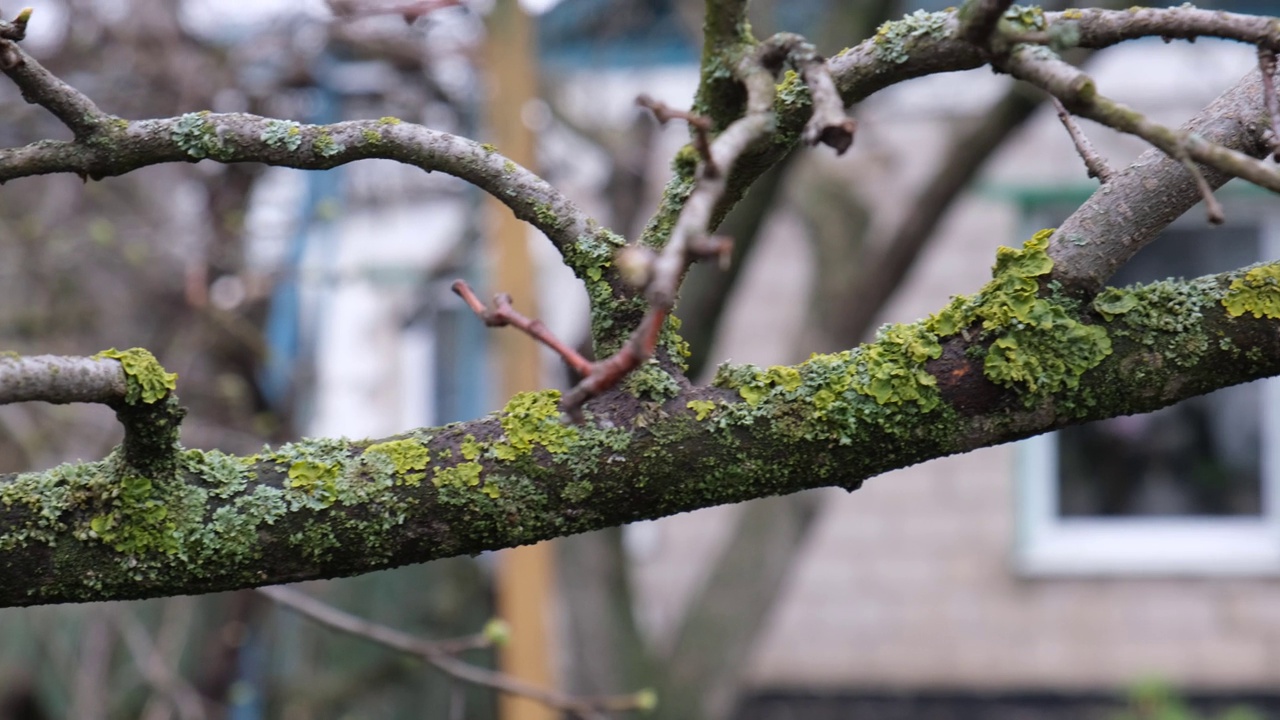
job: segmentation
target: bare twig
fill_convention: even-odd
[[[1201,192],[1181,161],[1154,147],[1121,171],[1065,221],[1050,241],[1049,256],[1055,260],[1051,278],[1078,293],[1096,292],[1122,266],[1158,235],[1161,230],[1203,198]],[[1176,132],[1200,137],[1207,142],[1236,149],[1256,158],[1272,152],[1264,139],[1266,123],[1260,76],[1254,71],[1210,104]],[[1228,174],[1208,167],[1201,172],[1210,187],[1218,188],[1231,178]],[[1153,193],[1151,187],[1159,187],[1161,192]]]
[[[527,318],[513,308],[511,295],[502,293],[495,296],[493,310],[487,309],[464,280],[458,279],[452,285],[452,290],[490,327],[514,326],[538,341],[548,346],[558,354],[580,375],[589,375],[593,365],[574,349],[560,341],[540,320]]]
[[[1182,163],[1194,180],[1198,191],[1202,198],[1205,205],[1207,219],[1210,224],[1217,225],[1222,225],[1226,221],[1224,209],[1214,194],[1213,189],[1208,183],[1198,165],[1187,155],[1183,153],[1178,158]]]
[[[120,610],[114,614],[114,621],[135,665],[147,682],[173,705],[184,720],[200,720],[206,717],[205,708],[198,692],[172,669],[170,661],[152,641],[146,630],[134,615],[126,610]]]
[[[1056,96],[1052,96],[1051,100],[1057,111],[1057,115],[1069,134],[1079,154],[1085,163],[1089,177],[1098,179],[1105,184],[1111,177],[1113,172],[1104,159],[1099,155],[1074,119],[1066,108]]]
[[[606,712],[619,712],[652,707],[654,700],[651,692],[643,691],[629,695],[583,698],[570,696],[556,691],[532,685],[511,676],[469,664],[454,657],[455,647],[429,642],[392,628],[352,615],[295,590],[280,586],[257,588],[259,592],[281,605],[329,628],[382,645],[399,652],[417,657],[453,678],[476,685],[531,699],[555,709],[582,718],[595,718]]]
[[[705,172],[713,175],[719,172],[711,157],[709,133],[711,128],[710,119],[690,111],[686,111],[673,108],[657,100],[646,94],[642,94],[636,98],[636,104],[651,111],[660,124],[664,125],[672,119],[681,119],[686,121],[694,131],[694,147],[704,164]]]
[[[1275,167],[1242,153],[1208,141],[1194,134],[1182,133],[1153,121],[1133,109],[1102,96],[1091,78],[1077,68],[1059,59],[1044,47],[1024,45],[1017,47],[1010,55],[1006,69],[1015,77],[1030,82],[1062,100],[1063,104],[1074,113],[1118,130],[1142,138],[1177,160],[1185,156],[1199,163],[1246,180],[1280,194],[1280,172]]]
[[[1265,47],[1258,47],[1258,53],[1259,65],[1264,93],[1264,101],[1270,120],[1271,143],[1273,150],[1273,158],[1280,161],[1280,98],[1278,98],[1275,86],[1275,79],[1277,64],[1275,51]]]

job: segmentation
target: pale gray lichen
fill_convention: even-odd
[[[273,119],[269,121],[260,136],[261,140],[271,147],[283,147],[291,151],[297,150],[301,146],[302,140],[301,125],[295,121],[277,120]]]
[[[873,41],[876,56],[881,59],[900,64],[906,62],[909,56],[909,45],[922,37],[941,38],[947,34],[951,15],[945,12],[929,13],[922,10],[917,10],[899,20],[886,22],[879,27]]]

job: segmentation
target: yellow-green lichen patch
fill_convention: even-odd
[[[343,468],[337,463],[323,463],[306,460],[299,460],[290,465],[288,471],[288,486],[316,500],[320,507],[328,507],[337,501],[337,481]]]
[[[1231,317],[1238,317],[1248,312],[1254,317],[1280,318],[1280,263],[1271,263],[1250,269],[1242,276],[1232,281],[1222,299],[1222,303]]]
[[[1031,407],[1040,395],[1077,387],[1081,375],[1101,362],[1111,351],[1111,342],[1105,328],[1077,321],[1069,310],[1070,301],[1054,297],[1041,297],[1039,279],[1052,271],[1053,263],[1046,252],[1053,229],[1036,232],[1020,249],[999,247],[992,280],[975,296],[955,298],[944,310],[926,320],[926,327],[941,337],[966,332],[977,324],[982,339],[990,341],[984,364],[984,374],[992,381],[1005,387],[1025,389],[1024,402]],[[1116,300],[1112,307],[1120,308],[1124,301]]]
[[[142,348],[133,348],[126,350],[109,349],[95,354],[94,358],[109,358],[118,360],[122,365],[126,378],[126,402],[132,404],[140,402],[151,404],[165,397],[176,388],[177,373],[167,373],[151,352]]]
[[[324,157],[331,157],[345,151],[345,145],[337,141],[328,132],[320,131],[316,135],[312,143],[313,148],[316,153]]]
[[[1093,302],[1093,306],[1106,320],[1110,321],[1121,315],[1134,309],[1138,303],[1137,296],[1133,293],[1116,288],[1106,288],[1096,296]]]
[[[365,449],[362,457],[374,462],[383,459],[390,462],[390,467],[397,477],[396,483],[417,487],[426,476],[426,471],[430,462],[430,451],[423,443],[413,439],[401,439],[373,444]]]
[[[704,421],[715,408],[716,404],[714,401],[706,400],[693,400],[686,403],[686,407],[694,411],[696,421]]]
[[[853,350],[830,354],[817,354],[797,367],[720,366],[714,385],[736,390],[746,403],[727,405],[717,411],[715,424],[722,427],[768,421],[777,429],[783,428],[806,440],[830,440],[846,445],[865,432],[910,436],[937,429],[941,402],[936,380],[926,369],[926,363],[941,353],[936,336],[921,323],[909,325],[893,325],[882,328],[876,341]],[[933,418],[934,429],[924,428],[925,418]]]
[[[177,524],[170,516],[169,502],[174,499],[170,493],[164,493],[150,478],[126,474],[120,480],[99,513],[89,520],[89,535],[113,547],[116,551],[130,555],[138,555],[153,552],[174,556],[181,546],[176,535]]]
[[[380,125],[391,126],[401,124],[402,121],[399,118],[391,116],[384,116],[379,118],[378,122]]]
[[[907,325],[891,325],[880,329],[876,342],[864,347],[851,380],[851,387],[856,391],[874,398],[878,404],[901,404],[915,402],[923,412],[931,410],[940,402],[936,389],[937,381],[924,367],[925,363],[940,356],[941,349],[936,336],[921,323]]]
[[[479,486],[482,467],[478,462],[469,461],[445,468],[436,468],[432,482],[438,488],[446,487],[462,488]]]
[[[577,433],[575,429],[561,422],[558,404],[560,392],[556,390],[519,393],[510,400],[501,414],[500,422],[504,432],[503,440],[493,444],[491,448],[494,457],[501,460],[512,461],[531,453],[535,447],[541,447],[553,454],[565,452]]]
[[[361,134],[364,144],[369,145],[376,145],[382,142],[382,136],[378,131],[371,129],[364,129]]]

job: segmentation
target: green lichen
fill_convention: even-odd
[[[479,486],[481,477],[482,467],[478,462],[471,461],[444,468],[436,468],[432,482],[438,488],[448,487],[463,488]]]
[[[1052,296],[1042,298],[1039,279],[1051,271],[1053,264],[1046,251],[1053,230],[1047,229],[1038,232],[1019,249],[999,247],[992,280],[975,296],[955,298],[944,310],[926,320],[926,327],[941,337],[966,332],[976,325],[984,340],[991,340],[984,363],[984,374],[992,381],[1005,387],[1024,389],[1023,401],[1030,407],[1043,395],[1077,387],[1082,374],[1100,363],[1111,351],[1111,342],[1105,328],[1076,321],[1068,301]],[[1113,299],[1110,305],[1104,298],[1104,304],[1119,308],[1124,301]]]
[[[937,381],[925,368],[925,363],[940,356],[941,349],[936,336],[921,323],[909,325],[893,325],[882,327],[877,336],[877,341],[865,347],[863,354],[864,362],[857,365],[858,370],[851,378],[852,390],[873,397],[879,405],[916,403],[922,411],[933,410],[940,401],[936,388]]]
[[[497,459],[511,461],[530,454],[535,448],[540,447],[553,454],[566,452],[576,434],[575,430],[561,421],[558,403],[561,393],[556,390],[518,393],[507,404],[499,419],[504,432],[503,440],[492,445],[491,452]]]
[[[947,12],[928,13],[923,10],[917,10],[899,20],[886,22],[879,27],[873,39],[875,54],[880,59],[900,64],[906,62],[909,57],[912,45],[921,38],[941,39],[947,35],[950,16]]]
[[[1009,29],[1018,32],[1040,31],[1046,29],[1046,20],[1042,9],[1038,6],[1023,6],[1014,4],[1002,15],[1002,22],[1009,24]]]
[[[173,494],[164,492],[149,478],[128,474],[121,478],[118,487],[100,512],[89,520],[89,535],[113,547],[116,551],[130,555],[138,555],[154,552],[170,555],[176,554],[181,547],[176,534],[177,524],[170,516],[170,504]]]
[[[378,122],[380,125],[391,126],[401,124],[402,121],[399,118],[391,116],[384,116],[379,118]]]
[[[118,360],[122,365],[126,378],[126,402],[130,404],[141,402],[151,404],[166,397],[176,388],[177,374],[166,372],[151,352],[145,349],[136,347],[126,350],[118,350],[113,348],[97,353],[93,358],[109,358]]]
[[[312,144],[316,153],[324,157],[331,157],[340,153],[346,150],[346,145],[336,141],[329,133],[321,131],[317,134]]]
[[[1253,268],[1232,281],[1222,299],[1222,303],[1231,317],[1239,317],[1247,312],[1256,318],[1280,318],[1280,263],[1271,263]]]
[[[697,421],[704,421],[716,407],[715,401],[703,400],[693,400],[686,403],[686,407],[693,410]]]
[[[366,448],[363,455],[366,459],[376,462],[383,459],[390,463],[390,469],[397,477],[397,483],[417,487],[426,476],[425,472],[430,462],[430,452],[424,443],[411,439],[400,439],[373,444]]]
[[[686,144],[679,149],[674,156],[672,162],[672,169],[677,176],[686,177],[692,177],[696,172],[698,165],[701,160],[700,154],[692,144]]]
[[[266,126],[260,135],[260,139],[270,147],[282,147],[290,151],[295,151],[300,148],[303,138],[301,125],[294,121],[272,119],[267,122]]]
[[[1107,288],[1096,296],[1092,304],[1095,310],[1099,312],[1106,320],[1111,321],[1116,317],[1132,310],[1138,305],[1138,297],[1133,293],[1115,288]]]
[[[485,143],[480,146],[487,153],[496,153],[497,149],[495,145],[489,143]]]
[[[382,143],[382,136],[378,131],[371,129],[364,129],[362,132],[362,138],[365,145],[376,145]]]
[[[305,460],[301,460],[290,464],[288,472],[288,486],[316,499],[320,507],[328,507],[338,500],[337,482],[343,467],[337,463],[322,463]]]
[[[192,158],[201,159],[220,154],[227,149],[216,129],[208,119],[209,111],[202,111],[193,113],[186,113],[178,118],[171,131],[170,137],[178,146]]]
[[[513,161],[508,159],[504,162],[503,169],[504,174],[508,174],[509,175],[517,171],[517,165]]]
[[[651,359],[630,372],[624,381],[622,386],[624,390],[639,398],[661,402],[674,397],[680,393],[680,386],[670,373],[661,366],[656,359]]]
[[[549,204],[540,202],[534,204],[534,212],[539,228],[557,229],[561,228],[565,222],[564,218],[557,213]],[[592,279],[599,280],[598,276]]]
[[[580,277],[593,283],[601,283],[605,269],[611,266],[615,253],[626,244],[624,239],[612,232],[603,231],[589,235],[583,235],[565,249],[565,260],[577,273]],[[609,291],[608,285],[604,285],[605,291]],[[593,285],[589,284],[589,291]]]
[[[576,504],[584,502],[590,497],[594,490],[594,486],[592,482],[584,480],[579,481],[573,481],[566,483],[562,491],[561,496],[565,501]]]
[[[179,455],[179,467],[192,476],[200,478],[210,486],[209,494],[218,498],[230,498],[243,492],[254,477],[253,465],[258,459],[257,455],[242,457],[229,455],[217,450],[186,450]]]

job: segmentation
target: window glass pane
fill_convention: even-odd
[[[1123,417],[1065,429],[1058,433],[1059,482],[1058,501],[1059,514],[1069,517],[1108,516],[1248,516],[1261,514],[1261,434],[1262,388],[1260,382],[1224,389],[1150,414]],[[1137,255],[1112,281],[1118,286],[1173,277],[1193,277],[1247,265],[1260,259],[1260,233],[1257,227],[1240,226],[1214,229],[1171,229]]]

